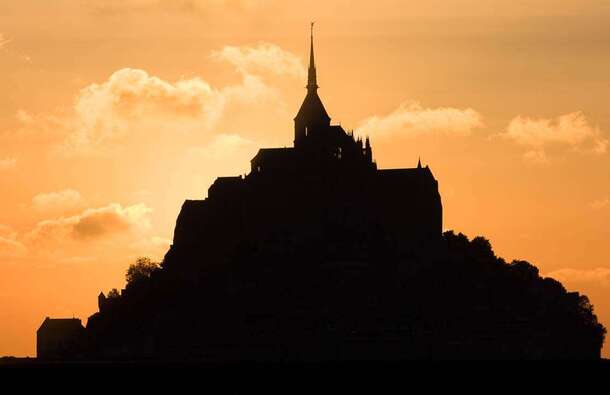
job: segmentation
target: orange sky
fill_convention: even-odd
[[[610,160],[609,156],[610,38],[607,33],[610,6],[606,0],[428,0],[326,1],[296,2],[252,0],[58,0],[53,2],[0,0],[0,323],[0,355],[35,355],[35,331],[46,316],[77,316],[84,320],[95,311],[98,291],[123,286],[125,269],[139,255],[161,258],[172,236],[174,222],[184,198],[203,198],[214,177],[244,173],[257,147],[292,145],[292,119],[304,96],[309,20],[316,19],[316,57],[321,96],[334,122],[371,137],[374,157],[381,168],[414,166],[420,155],[439,181],[443,201],[445,228],[490,238],[497,254],[507,259],[526,259],[571,289],[589,295],[602,322],[610,327]]]

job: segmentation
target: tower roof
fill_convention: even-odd
[[[310,58],[308,72],[308,86],[307,84],[308,93],[311,91],[316,91],[318,87],[317,82],[317,77],[316,72],[314,55],[313,38],[313,28],[314,22],[311,23],[310,47]]]
[[[317,93],[318,86],[317,83],[317,75],[315,65],[313,41],[313,27],[314,23],[312,21],[311,25],[310,48],[310,61],[308,71],[308,75],[307,94],[295,118],[295,121],[304,121],[311,124],[328,123],[330,122],[330,118],[324,107],[320,98]]]

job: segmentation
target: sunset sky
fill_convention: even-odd
[[[509,260],[524,259],[539,267],[541,273],[589,296],[602,323],[610,328],[610,3],[606,0],[315,0],[306,2],[265,0],[0,0],[0,355],[35,356],[35,332],[46,316],[86,318],[97,310],[97,293],[123,287],[125,270],[139,255],[161,259],[171,242],[176,217],[184,199],[202,199],[216,176],[245,174],[258,147],[291,146],[293,138],[293,118],[305,94],[310,20],[316,20],[315,47],[320,96],[334,122],[370,138],[379,168],[414,167],[420,155],[439,182],[444,210],[444,229],[489,238],[497,255]]]

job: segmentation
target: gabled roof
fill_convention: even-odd
[[[41,325],[38,331],[45,330],[57,331],[76,330],[85,329],[82,325],[81,320],[77,318],[64,318],[54,319],[47,317],[46,318]]]
[[[377,173],[380,177],[385,179],[399,177],[419,177],[421,176],[434,179],[434,177],[429,167],[427,166],[422,168],[413,168],[391,169],[379,169]]]

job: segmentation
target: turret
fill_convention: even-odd
[[[367,135],[365,143],[364,155],[367,162],[368,163],[372,163],[372,149],[370,143],[369,137]]]
[[[100,292],[99,296],[98,294],[98,308],[100,312],[105,308],[106,302],[106,297],[103,292]]]

